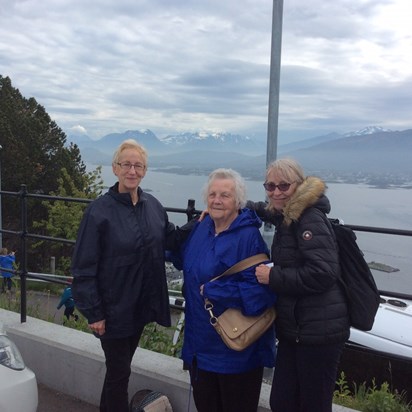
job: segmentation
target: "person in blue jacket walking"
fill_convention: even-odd
[[[77,322],[78,318],[78,315],[74,314],[75,307],[75,303],[73,298],[72,295],[72,291],[71,286],[67,286],[63,291],[60,301],[57,306],[57,309],[60,309],[63,305],[65,306],[64,315],[68,321],[72,316]]]
[[[7,248],[3,248],[1,249],[0,258],[0,264],[1,268],[12,270],[13,270],[13,266],[15,262],[15,253],[16,252],[12,251],[9,253]],[[3,293],[7,291],[11,293],[12,283],[12,279],[11,279],[13,274],[10,272],[1,270],[2,275],[3,279],[2,290]]]
[[[229,169],[216,169],[210,175],[204,191],[204,197],[208,213],[201,221],[196,223],[189,237],[182,247],[180,256],[183,263],[185,306],[185,325],[182,357],[185,367],[189,369],[195,404],[198,412],[257,412],[264,367],[273,368],[275,357],[275,343],[274,328],[270,328],[262,337],[243,351],[236,351],[227,347],[211,324],[209,314],[204,307],[205,297],[214,304],[214,313],[217,317],[227,308],[239,308],[246,315],[257,315],[275,303],[275,294],[265,285],[259,284],[254,274],[256,268],[252,267],[241,272],[210,283],[211,279],[219,275],[239,261],[259,253],[268,253],[268,249],[259,231],[261,222],[254,211],[243,208],[246,203],[246,192],[244,180],[236,171]]]

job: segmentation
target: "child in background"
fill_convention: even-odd
[[[14,250],[9,253],[7,248],[2,248],[0,252],[0,268],[5,269],[13,270],[13,266],[15,261],[15,254]],[[3,293],[7,291],[10,294],[12,286],[12,281],[11,279],[13,274],[10,272],[1,270],[3,278],[2,291]]]
[[[72,295],[71,284],[64,289],[64,290],[62,294],[61,299],[58,305],[57,304],[57,309],[60,309],[64,304],[65,306],[64,315],[69,321],[72,316],[77,322],[78,318],[78,315],[74,314],[75,304]]]

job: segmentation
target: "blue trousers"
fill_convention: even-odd
[[[101,395],[100,408],[100,412],[129,412],[128,389],[129,378],[131,373],[131,362],[139,342],[143,330],[143,326],[136,334],[130,337],[115,339],[101,339],[101,345],[105,354],[106,373]]]
[[[306,345],[284,342],[279,342],[270,399],[271,410],[275,412],[331,412],[338,366],[344,343],[321,345]]]

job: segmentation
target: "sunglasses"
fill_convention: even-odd
[[[264,182],[263,185],[266,191],[271,192],[275,191],[277,187],[280,190],[278,191],[284,192],[288,191],[290,187],[294,182],[290,183],[282,183],[278,184],[278,185],[272,182]]]

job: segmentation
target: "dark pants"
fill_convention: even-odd
[[[205,371],[194,367],[190,368],[191,382],[193,389],[193,395],[196,407],[199,412],[257,412],[263,375],[263,366],[244,373],[234,374],[223,374]]]
[[[7,287],[7,290],[11,291],[12,285],[12,281],[11,277],[3,277],[3,283],[2,288],[3,292],[5,292]]]
[[[279,342],[270,399],[271,410],[275,412],[331,412],[338,365],[344,343],[325,345],[309,345],[293,344],[285,342]]]
[[[137,334],[131,337],[116,339],[101,339],[101,345],[105,354],[106,364],[106,373],[101,395],[100,408],[100,412],[129,412],[128,389],[129,378],[131,373],[131,362],[134,354],[139,342],[143,330],[143,326]]]
[[[75,320],[76,322],[78,319],[78,315],[75,315],[74,312],[75,308],[73,307],[66,307],[64,311],[64,315],[69,321],[72,316]]]

